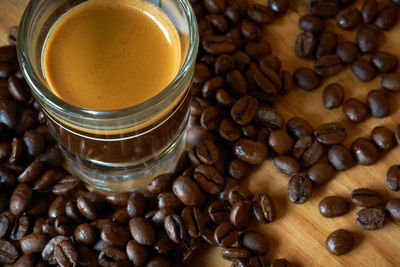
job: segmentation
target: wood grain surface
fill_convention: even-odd
[[[388,222],[381,230],[369,231],[360,229],[355,222],[355,215],[360,208],[354,207],[347,215],[327,220],[318,213],[318,202],[327,195],[339,195],[349,199],[352,190],[361,187],[370,187],[376,189],[387,197],[400,197],[400,193],[389,191],[385,183],[387,169],[394,164],[400,164],[400,148],[397,147],[388,153],[382,155],[378,163],[368,167],[358,166],[337,174],[331,182],[321,188],[314,190],[311,198],[305,204],[299,205],[290,203],[287,198],[287,179],[277,172],[271,161],[267,161],[251,173],[249,178],[243,181],[255,193],[265,192],[271,195],[277,207],[277,220],[269,225],[252,224],[251,228],[261,231],[269,241],[270,247],[268,255],[269,260],[284,257],[297,266],[400,266],[400,228],[398,223]],[[280,98],[276,107],[286,120],[294,116],[305,117],[314,127],[320,124],[334,121],[343,123],[349,134],[344,143],[348,146],[358,137],[367,137],[375,126],[382,125],[394,130],[396,125],[400,122],[399,95],[391,94],[390,98],[392,114],[386,119],[369,118],[360,124],[353,124],[346,119],[341,108],[330,110],[325,109],[322,103],[322,90],[329,82],[339,82],[345,89],[345,99],[352,97],[365,101],[367,93],[371,90],[380,88],[380,76],[368,83],[359,82],[347,67],[341,74],[327,80],[316,90],[310,93],[296,88],[289,94]],[[296,58],[293,52],[295,39],[300,30],[298,26],[299,13],[305,12],[304,6],[298,6],[298,12],[290,11],[283,17],[275,20],[264,29],[264,39],[272,44],[273,53],[281,59],[283,67],[292,73],[297,67],[304,66],[313,67],[313,62]],[[0,0],[0,45],[6,44],[8,28],[17,24],[28,0]],[[352,232],[356,239],[356,247],[348,254],[341,256],[332,256],[324,247],[326,236],[337,228],[344,228]],[[219,266],[230,266],[231,263],[222,259],[219,248],[203,249],[191,265],[204,267]],[[400,58],[400,22],[398,25],[380,36],[380,50],[392,52]],[[355,40],[355,31],[346,31],[335,28],[335,21],[330,19],[327,27],[340,34],[340,40]],[[357,7],[361,4],[358,0]]]

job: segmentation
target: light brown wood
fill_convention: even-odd
[[[388,191],[385,180],[387,170],[391,164],[400,164],[400,147],[382,156],[378,163],[368,167],[358,166],[344,172],[338,173],[330,183],[314,191],[311,199],[304,204],[300,205],[289,203],[287,196],[287,179],[278,173],[273,165],[272,161],[267,161],[244,181],[254,193],[264,192],[270,194],[274,199],[277,209],[277,220],[270,225],[261,225],[253,224],[251,228],[256,229],[264,233],[270,244],[269,259],[284,257],[298,266],[400,266],[400,259],[399,255],[400,247],[400,231],[398,223],[389,222],[382,229],[374,231],[366,231],[359,228],[355,221],[355,215],[359,208],[355,207],[346,215],[338,218],[328,219],[321,216],[318,211],[318,203],[324,197],[330,195],[339,195],[348,199],[352,190],[361,187],[372,187],[389,197],[400,197],[400,193]],[[323,88],[330,82],[340,82],[345,89],[345,98],[355,97],[364,101],[369,90],[380,88],[380,75],[370,83],[363,83],[354,78],[348,66],[341,74],[326,81],[316,91],[306,92],[300,89],[294,89],[289,95],[281,97],[276,107],[286,120],[294,116],[301,116],[310,121],[314,127],[322,123],[335,121],[343,123],[348,131],[348,136],[345,142],[347,146],[358,137],[369,136],[370,132],[375,126],[382,125],[394,130],[396,125],[400,122],[399,95],[391,94],[391,103],[392,113],[389,118],[381,119],[370,118],[359,124],[350,123],[345,117],[341,108],[333,110],[328,110],[323,107],[321,97]],[[283,18],[276,19],[273,23],[265,28],[264,39],[272,44],[273,53],[278,56],[282,61],[283,68],[293,72],[299,66],[313,66],[313,61],[299,60],[294,56],[293,49],[295,39],[300,30],[298,26],[299,15],[290,10]],[[329,233],[339,228],[344,228],[353,232],[356,238],[356,248],[345,256],[334,256],[328,253],[324,246],[325,240]],[[8,30],[10,26],[16,25],[27,0],[0,0],[0,45],[6,44]],[[222,259],[219,248],[204,249],[195,260],[192,266],[230,266],[231,263]],[[384,50],[394,53],[400,58],[400,22],[395,28],[384,33],[380,39],[380,50]],[[340,35],[342,40],[355,40],[355,31],[348,32],[336,29],[334,20],[330,20],[327,28],[334,28]]]

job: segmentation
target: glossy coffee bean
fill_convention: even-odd
[[[306,14],[308,15],[301,16],[299,20],[299,27],[303,30],[307,32],[309,32],[317,34],[323,31],[324,27],[325,24],[323,19],[322,19],[317,16],[312,15],[310,14]]]
[[[343,105],[343,111],[346,116],[351,122],[358,123],[364,121],[368,114],[368,112],[367,108],[365,104],[359,100],[355,98],[350,98],[344,102]]]
[[[305,168],[309,167],[318,161],[322,156],[324,149],[322,145],[317,141],[313,140],[312,136],[305,136],[296,141],[292,153],[293,157],[299,162],[301,166]]]
[[[112,264],[121,261],[127,260],[128,258],[125,252],[120,249],[115,247],[109,246],[101,250],[98,256],[98,263],[102,266],[112,266]]]
[[[389,99],[384,90],[373,90],[368,93],[367,98],[367,105],[369,109],[370,113],[373,117],[380,118],[387,117],[390,113],[391,111]]]
[[[64,267],[71,266],[75,266],[78,264],[79,258],[78,252],[75,247],[70,240],[64,240],[59,243],[54,249],[54,256],[56,260],[59,265]]]
[[[234,151],[234,155],[245,162],[251,164],[259,164],[263,162],[266,158],[268,154],[267,148],[266,147],[263,143],[254,141],[249,139],[242,138],[238,140],[233,149]]]
[[[255,98],[251,96],[246,95],[237,100],[233,106],[232,105],[231,111],[230,113],[232,118],[237,124],[241,125],[245,125],[251,122],[255,116],[258,108],[258,100]]]
[[[398,165],[392,165],[388,170],[386,176],[386,182],[389,189],[393,191],[399,191],[400,189],[400,166]]]
[[[130,240],[127,244],[126,249],[126,253],[129,259],[129,260],[133,262],[134,266],[144,266],[147,260],[147,253],[146,248],[139,244],[134,240]]]
[[[383,227],[386,221],[386,215],[384,210],[383,207],[369,207],[361,210],[356,214],[356,221],[357,223],[362,229],[367,230],[374,230],[379,229]]]
[[[296,140],[301,138],[302,137],[312,135],[314,129],[313,128],[309,122],[303,118],[297,117],[293,117],[287,121],[286,128],[286,129],[288,133],[292,138]]]
[[[342,64],[339,57],[336,55],[325,55],[320,57],[316,60],[314,65],[314,69],[317,74],[322,77],[331,77],[336,75],[341,72],[342,68]]]
[[[229,215],[231,210],[231,206],[229,202],[226,200],[218,200],[220,201],[215,201],[211,203],[208,207],[207,212],[208,210],[208,214],[213,222],[218,225],[222,223],[223,222],[229,221]]]
[[[398,11],[396,7],[389,5],[388,5],[380,11],[375,19],[374,24],[377,27],[382,30],[388,30],[392,28],[396,24],[398,17]]]
[[[391,219],[395,221],[399,221],[400,219],[400,199],[398,198],[392,198],[388,200],[385,205],[385,209],[388,213]]]
[[[243,202],[243,201],[252,199],[253,195],[247,188],[247,187],[242,186],[238,185],[237,186],[233,186],[228,192],[228,198],[229,202],[231,205],[232,206],[237,202]]]
[[[130,217],[141,216],[144,212],[146,208],[146,200],[142,193],[136,192],[134,192],[130,194],[127,204],[127,211]]]
[[[352,143],[351,148],[354,155],[358,163],[362,165],[370,165],[375,163],[378,159],[379,154],[378,153],[378,149],[376,145],[371,141],[369,139],[363,138],[358,138]]]
[[[164,224],[165,230],[168,236],[174,243],[179,244],[185,242],[187,238],[188,238],[186,229],[184,223],[182,219],[179,215],[175,214],[171,214],[173,215],[168,215],[165,219]]]
[[[325,87],[325,88],[323,92],[323,102],[325,107],[329,109],[335,108],[341,106],[344,98],[344,90],[342,86],[340,84],[336,83],[332,83]]]
[[[400,92],[400,73],[398,72],[392,72],[390,73],[386,73],[382,75],[381,84],[382,88],[394,93]]]
[[[351,195],[351,199],[354,204],[363,207],[374,207],[383,204],[383,196],[379,193],[373,190],[366,188],[361,188],[354,190]]]
[[[133,217],[129,222],[129,226],[131,234],[134,240],[138,243],[142,245],[151,245],[154,243],[156,236],[155,237],[155,232],[152,226],[151,225],[145,218],[141,217]]]
[[[312,14],[316,16],[323,17],[330,17],[335,16],[338,10],[338,1],[334,0],[313,0],[308,3],[308,5],[309,9]]]
[[[327,238],[325,244],[326,247],[329,252],[335,255],[342,255],[347,253],[353,249],[354,245],[354,239],[351,233],[348,231],[344,229],[338,229],[330,234]]]
[[[75,241],[80,244],[84,245],[88,245],[92,244],[96,242],[97,236],[95,228],[90,224],[89,223],[85,223],[76,227],[73,234],[74,238]]]
[[[354,28],[359,24],[361,17],[361,15],[358,9],[350,7],[339,12],[336,18],[336,22],[338,26],[344,29],[349,30]]]
[[[366,82],[370,81],[375,78],[376,74],[376,70],[374,68],[367,60],[363,59],[359,59],[355,61],[355,62],[352,66],[352,71],[353,73],[360,81],[365,82]]]
[[[258,110],[256,115],[255,122],[260,125],[269,129],[277,130],[282,129],[284,122],[282,117],[275,109],[268,107],[264,106],[260,106]]]
[[[221,251],[222,258],[232,261],[235,260],[241,260],[241,259],[245,260],[249,258],[250,258],[251,254],[247,249],[243,248],[232,247],[230,248],[223,248]]]
[[[129,237],[129,233],[128,233],[127,229],[116,223],[110,222],[104,225],[101,230],[100,235],[101,240],[111,246],[122,247],[124,247],[128,241]]]
[[[391,72],[396,70],[398,66],[398,60],[396,56],[390,53],[384,51],[380,51],[371,55],[370,61],[375,68],[381,73],[386,73]]]
[[[217,148],[214,143],[211,140],[207,139],[203,139],[205,140],[200,140],[196,145],[196,154],[200,161],[205,164],[210,165],[214,164],[218,161],[219,157],[219,152]]]
[[[388,151],[395,147],[396,143],[394,134],[390,130],[383,126],[376,126],[371,132],[371,138],[378,147],[383,151]]]
[[[210,194],[214,195],[218,193],[222,190],[224,182],[224,180],[222,177],[214,167],[206,165],[200,165],[195,168],[194,173],[194,178],[199,186],[206,192]]]
[[[148,191],[151,193],[157,194],[166,191],[168,191],[174,178],[173,174],[161,174],[153,179],[147,186]]]
[[[333,178],[335,174],[335,170],[333,166],[330,164],[326,162],[317,162],[308,169],[307,173],[307,177],[312,181],[313,185],[318,186],[319,186],[323,185],[327,183]]]
[[[288,185],[288,197],[290,201],[297,204],[301,204],[307,201],[310,196],[311,196],[312,188],[311,180],[308,178],[303,176],[297,175],[290,177],[290,179]]]
[[[16,247],[10,242],[4,239],[0,239],[0,263],[5,264],[11,264],[15,262],[18,259],[19,253]]]
[[[40,253],[45,247],[49,240],[49,236],[47,234],[39,233],[33,233],[23,237],[19,242],[20,247],[23,253],[26,254]]]
[[[281,130],[277,130],[279,131],[272,131],[269,136],[268,141],[268,145],[278,154],[287,154],[291,151],[294,144],[293,140],[292,140],[286,132]]]
[[[329,218],[340,216],[345,214],[349,211],[350,207],[350,203],[345,199],[339,196],[328,196],[330,197],[326,197],[320,201],[319,206],[319,210],[322,216]]]
[[[264,224],[270,223],[274,221],[276,217],[276,211],[275,206],[272,199],[269,195],[265,194],[257,194],[252,200],[252,207],[253,213],[259,223]]]
[[[379,36],[377,31],[369,27],[362,27],[364,28],[360,28],[357,32],[356,38],[356,42],[359,48],[362,53],[373,53],[377,51],[379,47]]]
[[[268,252],[269,248],[269,245],[266,239],[261,233],[253,231],[246,231],[242,233],[241,233],[239,237],[238,242],[239,246],[245,248],[251,252],[256,255],[264,255]]]
[[[200,190],[200,189],[194,180],[186,176],[180,176],[173,182],[173,186],[172,187],[174,194],[178,197],[181,202],[188,206],[195,206],[200,204],[203,198],[203,196]]]
[[[205,229],[205,222],[202,214],[200,210],[196,207],[187,207],[182,210],[181,215],[182,218],[185,226],[190,237],[194,238],[198,238],[199,237],[204,233]]]
[[[312,56],[317,43],[317,39],[316,38],[312,32],[303,32],[298,35],[296,39],[295,46],[295,55],[300,58],[305,58],[310,57]]]
[[[290,177],[299,173],[300,171],[300,166],[297,162],[296,160],[289,156],[280,155],[280,156],[275,157],[273,161],[275,166],[280,173],[286,176]]]
[[[356,58],[357,60],[358,52],[358,48],[355,43],[348,41],[343,42],[339,43],[336,49],[336,54],[340,59],[343,64],[349,64],[355,62]]]
[[[341,145],[335,145],[328,149],[328,156],[330,163],[334,166],[336,170],[340,171],[342,170],[346,170],[354,166],[355,164],[355,160],[353,155],[351,151],[345,147]]]
[[[340,124],[338,123],[326,123],[328,124],[323,124],[317,127],[314,131],[314,136],[319,143],[326,145],[333,145],[342,143],[346,137],[347,136],[345,128]]]
[[[217,226],[217,227],[214,232],[214,237],[215,241],[218,246],[226,247],[230,247],[233,244],[238,240],[238,232],[233,225],[229,222],[224,222]]]
[[[231,223],[235,226],[236,229],[240,231],[243,230],[249,225],[250,221],[251,201],[249,200],[245,200],[243,201],[239,201],[232,205],[232,207],[230,213],[230,219]]]
[[[377,14],[378,6],[378,4],[376,0],[365,0],[362,6],[361,13],[364,24],[368,24],[372,23],[375,18]]]
[[[182,206],[182,203],[176,195],[172,192],[162,192],[157,195],[157,207],[160,209],[168,207],[174,209],[178,208]]]
[[[15,215],[19,215],[26,210],[29,206],[31,202],[33,193],[31,186],[25,183],[20,183],[14,190],[12,194],[10,199],[9,206],[11,213]]]
[[[312,70],[307,68],[301,67],[294,72],[293,77],[295,84],[296,84],[301,88],[307,91],[311,91],[317,89],[320,83],[320,82],[319,78],[316,73]]]
[[[274,16],[272,12],[267,6],[259,4],[253,4],[249,6],[247,10],[247,14],[254,22],[263,24],[267,24],[271,22]]]
[[[241,179],[245,177],[248,173],[248,171],[249,165],[243,161],[239,159],[232,159],[234,160],[230,161],[228,168],[228,171],[229,175],[236,179]]]

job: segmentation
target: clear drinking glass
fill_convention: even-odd
[[[65,157],[69,170],[84,181],[89,186],[99,190],[116,192],[138,190],[146,186],[150,179],[161,173],[173,171],[181,153],[185,146],[185,127],[187,123],[190,98],[190,91],[199,41],[196,19],[188,0],[142,0],[152,2],[161,8],[170,18],[179,33],[182,55],[180,70],[172,82],[156,96],[140,104],[120,110],[104,111],[92,110],[78,107],[64,101],[58,97],[50,90],[42,71],[42,52],[48,32],[61,16],[74,7],[86,1],[78,0],[32,0],[27,7],[20,23],[17,47],[19,61],[25,77],[35,97],[40,104],[47,117],[47,123]]]

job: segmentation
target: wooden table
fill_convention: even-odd
[[[400,197],[400,193],[389,191],[385,182],[386,172],[389,166],[400,163],[400,149],[396,148],[390,152],[382,155],[378,163],[368,167],[357,166],[347,171],[339,173],[330,183],[314,191],[310,200],[301,205],[291,204],[287,198],[287,179],[277,172],[271,161],[267,161],[244,182],[255,193],[265,192],[273,197],[277,210],[277,220],[269,225],[252,225],[252,229],[257,229],[264,233],[270,244],[269,259],[284,257],[297,266],[400,266],[400,231],[398,223],[389,222],[382,229],[374,231],[366,231],[359,228],[355,221],[355,215],[359,208],[355,207],[347,214],[338,218],[328,219],[321,216],[318,211],[318,203],[324,197],[330,195],[339,195],[348,199],[352,190],[361,187],[373,187],[388,197]],[[343,123],[348,131],[348,136],[345,142],[347,146],[358,137],[369,136],[370,132],[375,126],[382,125],[394,130],[396,125],[400,122],[399,96],[392,93],[390,98],[392,113],[389,118],[382,119],[370,118],[359,124],[353,124],[346,119],[341,108],[330,110],[324,108],[321,100],[322,88],[331,82],[339,82],[345,89],[345,98],[355,97],[364,101],[369,90],[380,88],[380,76],[369,83],[362,83],[355,78],[347,67],[341,74],[328,80],[316,91],[306,92],[300,89],[293,90],[289,95],[281,97],[276,106],[280,113],[287,119],[294,116],[302,116],[315,126],[322,123],[335,121]],[[282,61],[283,68],[293,72],[297,67],[308,66],[312,68],[314,62],[298,59],[294,56],[293,48],[296,37],[300,30],[297,25],[299,14],[290,10],[283,18],[279,18],[265,28],[264,38],[272,44],[273,51]],[[17,25],[23,10],[29,0],[0,0],[0,45],[7,44],[7,30],[12,26]],[[328,253],[324,246],[325,240],[329,233],[339,228],[344,228],[352,232],[356,238],[356,246],[348,255],[334,256]],[[223,260],[220,256],[220,248],[202,250],[192,265],[205,267],[212,266],[230,266],[230,262]],[[400,23],[380,37],[380,49],[394,53],[400,57]],[[355,31],[348,32],[340,29],[335,29],[343,39],[355,41]],[[330,20],[327,28],[336,28],[334,20]],[[299,13],[304,12],[304,8],[299,7]]]

